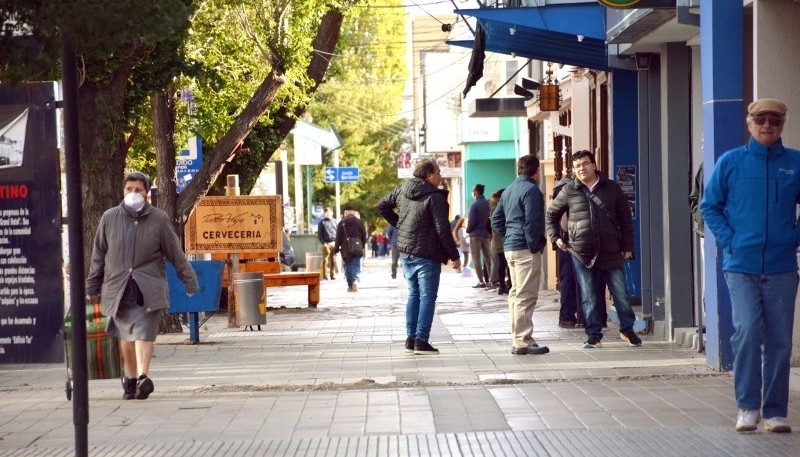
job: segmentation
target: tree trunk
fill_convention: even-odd
[[[103,213],[108,209],[119,204],[122,200],[123,186],[122,181],[127,153],[124,138],[127,125],[123,115],[124,97],[132,65],[127,62],[116,71],[111,79],[99,84],[85,79],[78,90],[79,134],[84,232],[83,237],[84,271],[88,274],[92,250],[93,239]]]
[[[339,10],[329,10],[323,17],[312,46],[315,51],[310,62],[306,74],[314,84],[307,90],[312,94],[316,91],[328,69],[331,59],[340,35],[343,16]],[[307,104],[301,106],[290,112],[285,106],[281,106],[269,116],[276,120],[272,127],[273,133],[264,137],[265,152],[259,165],[253,172],[258,173],[266,166],[274,153],[294,127],[297,119],[307,110]],[[224,168],[219,174],[228,174]],[[248,193],[250,189],[243,189],[243,193]]]
[[[177,200],[176,185],[175,123],[176,117],[176,99],[171,95],[175,92],[171,86],[161,91],[154,92],[150,98],[150,104],[157,169],[157,178],[158,190],[157,207],[168,213],[179,238],[183,238],[182,231],[183,224],[175,217]],[[182,333],[183,329],[178,315],[167,313],[167,310],[161,310],[162,316],[159,328],[159,333]]]

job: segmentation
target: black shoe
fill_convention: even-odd
[[[574,321],[566,320],[560,320],[558,326],[562,328],[575,328],[578,324]]]
[[[546,346],[540,346],[535,343],[528,346],[520,348],[516,348],[516,347],[512,349],[512,354],[517,355],[526,355],[530,354],[535,355],[540,355],[545,354],[549,352],[549,348]]]
[[[501,286],[497,288],[497,294],[500,295],[507,295],[508,293],[508,289],[502,286]]]
[[[634,331],[630,330],[628,331],[620,333],[620,338],[625,341],[628,342],[631,347],[638,347],[642,345],[642,341]]]
[[[154,391],[154,385],[152,381],[146,374],[139,375],[136,385],[136,399],[142,400],[147,399],[150,394]]]
[[[410,336],[406,338],[404,352],[413,354],[415,349],[415,338]]]
[[[473,288],[477,288],[475,289],[482,288],[486,288],[486,284],[484,283],[479,283],[472,287]]]
[[[326,276],[322,276],[322,280],[327,280],[330,279]]]
[[[419,355],[435,355],[439,354],[439,351],[427,342],[420,339],[415,338],[414,349],[414,354]]]
[[[137,378],[130,378],[124,377],[121,379],[124,392],[122,399],[125,400],[130,400],[136,398],[136,392]]]
[[[578,322],[577,324],[576,322],[575,328],[585,328],[586,326],[585,322]]]

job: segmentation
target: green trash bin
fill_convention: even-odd
[[[260,325],[266,324],[266,306],[264,280],[264,274],[260,272],[245,272],[241,273],[234,273],[233,278],[237,321],[240,326],[252,326],[257,325],[260,331]]]

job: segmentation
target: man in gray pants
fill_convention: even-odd
[[[476,274],[479,282],[472,288],[493,288],[492,283],[484,283],[484,268],[485,266],[487,275],[492,269],[491,235],[489,221],[489,204],[484,195],[485,186],[482,184],[476,184],[472,191],[475,202],[470,206],[466,231],[470,238],[470,249]]]

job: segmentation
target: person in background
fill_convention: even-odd
[[[508,301],[511,326],[512,354],[520,355],[549,353],[549,347],[537,345],[533,337],[533,313],[537,303],[542,267],[542,253],[546,244],[544,236],[544,197],[538,186],[539,170],[540,162],[535,155],[530,154],[520,157],[517,164],[517,178],[506,187],[492,216],[491,226],[503,239],[504,254],[508,263],[512,284],[508,294]]]
[[[387,229],[386,235],[386,239],[388,240],[391,257],[391,278],[396,280],[399,258],[399,251],[397,247],[397,244],[399,232],[395,226],[390,225]]]
[[[620,338],[631,346],[637,347],[643,344],[633,328],[636,317],[627,295],[623,270],[623,260],[633,258],[634,234],[631,211],[627,198],[617,183],[602,176],[598,172],[594,154],[587,150],[581,150],[572,154],[573,168],[576,178],[573,182],[565,184],[548,209],[546,216],[547,234],[560,250],[571,253],[576,278],[581,292],[581,305],[585,318],[587,339],[583,345],[584,349],[601,348],[604,322],[600,320],[597,310],[597,284],[602,279],[610,289],[620,321]],[[568,212],[568,229],[565,233],[561,227],[561,217]]]
[[[473,261],[473,265],[479,281],[473,288],[486,288],[492,286],[488,279],[489,272],[492,267],[491,237],[489,219],[489,204],[484,195],[485,186],[482,184],[476,184],[473,189],[472,193],[475,201],[470,207],[467,219],[467,224],[466,231],[470,238],[470,248]]]
[[[787,420],[795,306],[798,284],[797,252],[800,229],[797,216],[800,199],[800,151],[785,147],[781,139],[788,108],[783,102],[773,99],[759,99],[748,105],[746,123],[750,136],[746,144],[720,155],[704,190],[700,206],[704,224],[714,236],[722,254],[722,269],[730,294],[732,321],[734,330],[731,341],[733,351],[734,387],[738,412],[735,430],[739,432],[755,431],[763,415],[765,431],[780,433],[792,432]]]
[[[163,210],[153,207],[146,199],[150,186],[150,179],[144,173],[132,172],[123,181],[123,202],[103,214],[94,238],[90,269],[85,286],[87,300],[101,304],[103,314],[108,317],[107,332],[119,338],[124,374],[122,380],[124,400],[136,399],[145,400],[154,390],[154,384],[148,375],[162,311],[170,304],[165,262],[170,261],[174,266],[177,274],[190,296],[198,292],[198,282],[194,271],[184,253],[170,218]]]
[[[334,248],[334,252],[339,254],[343,257],[345,277],[348,285],[348,292],[357,292],[362,268],[362,260],[365,254],[364,247],[367,241],[367,232],[363,222],[357,216],[358,213],[353,205],[349,204],[344,206],[344,216],[337,226],[336,239]],[[356,252],[352,251],[347,238],[356,238],[360,240],[361,244],[361,252]]]
[[[322,247],[322,279],[326,280],[330,278],[332,280],[336,279],[335,274],[337,270],[336,263],[336,258],[334,250],[337,227],[337,222],[332,217],[333,213],[332,208],[326,207],[323,214],[323,217],[318,224],[317,231],[317,235]]]
[[[400,261],[408,286],[408,298],[406,306],[406,331],[405,352],[420,355],[439,354],[438,350],[431,345],[429,340],[441,275],[442,264],[453,261],[456,267],[460,268],[459,254],[454,241],[448,220],[449,208],[446,191],[439,188],[442,178],[436,160],[422,159],[414,169],[413,178],[398,186],[377,204],[376,210],[389,224],[398,228],[398,248],[400,252]]]
[[[506,278],[509,272],[508,268],[508,264],[505,258],[503,246],[503,238],[493,229],[492,234],[491,246],[493,254],[492,282],[497,283],[497,295],[507,295],[509,291],[509,287],[510,278]],[[489,200],[490,212],[490,220],[505,189],[499,189],[492,194]]]
[[[469,259],[470,249],[469,238],[466,234],[465,225],[466,227],[466,219],[457,215],[455,225],[454,223],[452,231],[454,239],[463,257],[461,264],[456,270],[460,273],[463,268],[467,268],[469,265]]]

